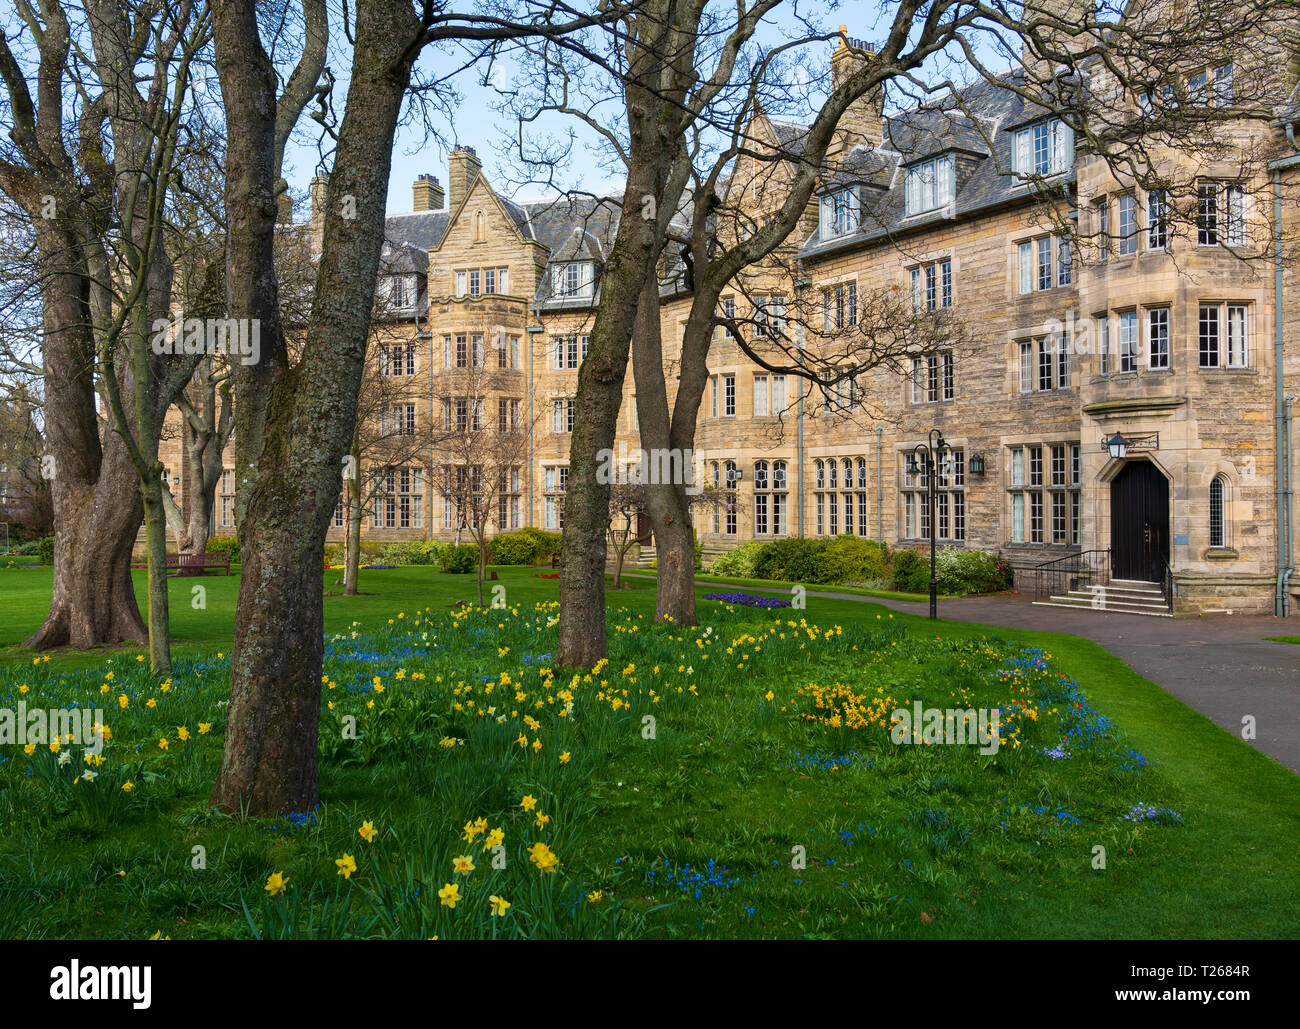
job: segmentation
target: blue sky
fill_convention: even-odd
[[[447,151],[456,144],[474,147],[489,179],[504,194],[518,200],[542,199],[549,194],[539,186],[513,186],[522,173],[506,152],[518,129],[514,117],[499,111],[500,93],[482,82],[483,69],[477,68],[456,73],[453,81],[459,96],[451,116],[431,119],[438,138],[428,137],[419,119],[406,119],[399,127],[393,152],[387,206],[391,214],[412,209],[411,184],[419,173],[432,173],[446,187]],[[875,40],[893,12],[892,5],[876,6],[827,0],[807,3],[796,0],[757,35],[764,44],[807,33],[796,24],[796,16],[806,18],[827,33],[846,23],[850,37]],[[597,134],[574,118],[554,115],[530,126],[530,133],[575,134],[579,140],[562,171],[567,185],[595,192],[616,192],[622,181],[602,162]],[[285,174],[294,190],[305,195],[318,161],[314,124],[304,114],[299,131],[287,149]],[[815,100],[829,80],[830,42],[808,46],[796,72]],[[419,69],[426,74],[446,74],[458,63],[450,52],[426,52]],[[514,72],[508,63],[494,70],[494,83],[505,89],[511,85]],[[341,76],[335,86],[335,111],[341,117],[347,82]],[[991,54],[991,48],[979,47],[983,57],[999,69],[1007,63]],[[332,68],[340,69],[339,54],[331,54]],[[305,204],[296,212],[299,219],[307,217]]]

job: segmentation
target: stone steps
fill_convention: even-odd
[[[1034,605],[1170,618],[1173,617],[1160,585],[1156,583],[1119,580],[1113,580],[1107,585],[1089,585],[1075,588],[1062,595],[1052,595],[1046,600],[1035,600]]]

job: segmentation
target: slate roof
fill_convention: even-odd
[[[449,223],[449,211],[442,210],[413,212],[387,215],[385,223],[385,240],[393,245],[404,244],[427,251],[439,243],[446,231]]]
[[[856,232],[822,239],[820,225],[802,247],[800,258],[811,258],[921,226],[964,216],[999,204],[1033,196],[1039,184],[1027,182],[1010,173],[1014,147],[1014,129],[1044,112],[1005,84],[1012,81],[1009,75],[995,82],[981,80],[954,95],[931,101],[887,117],[880,148],[856,148],[827,180],[830,186],[858,185],[863,188],[862,221]],[[958,169],[954,203],[948,207],[911,216],[906,215],[906,167],[916,161],[954,151],[966,164]],[[1060,176],[1063,182],[1073,180],[1073,171]]]
[[[613,243],[620,215],[620,202],[613,198],[571,197],[564,196],[551,201],[536,202],[526,205],[532,232],[531,237],[547,247],[552,260],[593,259],[603,261]]]

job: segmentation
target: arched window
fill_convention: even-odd
[[[1226,489],[1226,482],[1221,474],[1212,479],[1209,488],[1209,516],[1210,546],[1221,548],[1227,546],[1227,531],[1225,501]]]
[[[477,211],[474,219],[475,233],[475,241],[485,241],[486,237],[484,216],[482,211]]]
[[[768,535],[770,531],[769,527],[770,497],[769,464],[765,461],[759,461],[754,463],[754,534],[759,535]]]

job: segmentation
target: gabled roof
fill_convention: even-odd
[[[788,152],[792,158],[801,156],[806,146],[806,139],[810,126],[806,124],[786,119],[781,119],[768,115],[768,121],[774,131],[778,147],[783,151]]]

